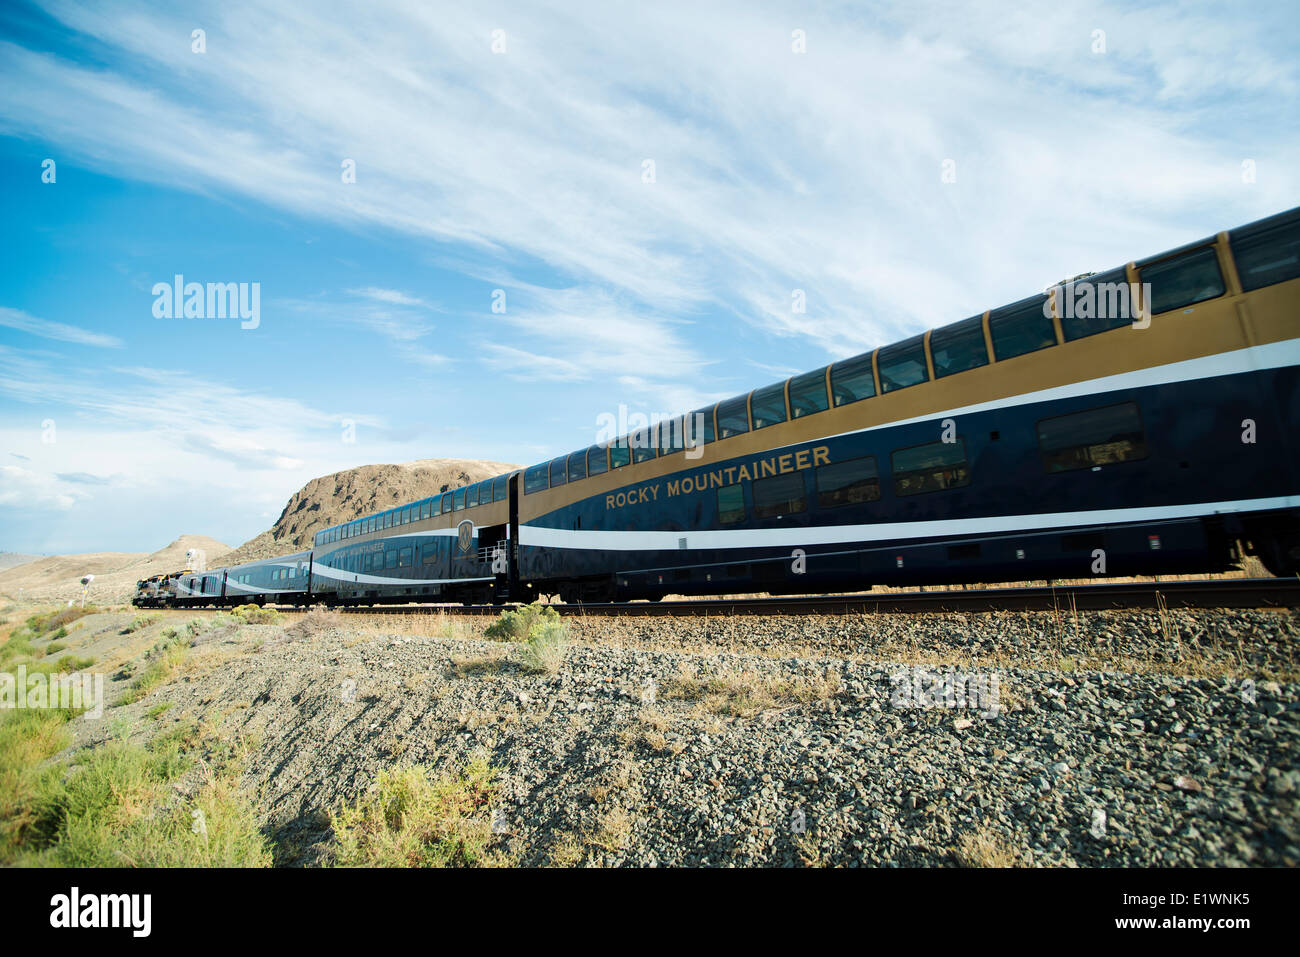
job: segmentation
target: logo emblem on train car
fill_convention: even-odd
[[[459,548],[462,554],[467,554],[471,551],[474,529],[474,523],[468,519],[460,523],[458,527],[458,542]]]

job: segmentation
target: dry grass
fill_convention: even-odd
[[[334,861],[337,866],[437,867],[502,866],[512,863],[508,857],[490,846],[494,843],[491,810],[497,788],[497,773],[482,756],[471,761],[459,774],[444,774],[434,779],[425,767],[406,764],[381,770],[371,790],[359,802],[332,815],[331,822],[336,838]]]
[[[596,830],[588,836],[587,842],[611,852],[619,852],[626,848],[631,835],[633,821],[631,816],[622,806],[613,806],[600,817]]]
[[[701,676],[692,664],[682,663],[677,676],[667,682],[662,691],[663,698],[697,702],[712,714],[748,718],[770,710],[827,700],[839,694],[843,690],[838,677],[830,674],[809,678],[776,678],[748,672],[726,670]]]
[[[331,630],[343,628],[345,624],[344,616],[336,611],[318,606],[313,608],[285,629],[285,636],[294,639],[309,639],[314,638]]]
[[[962,867],[975,868],[1007,868],[1021,865],[1020,855],[1002,834],[986,825],[975,831],[962,835],[955,852],[956,860]]]
[[[480,676],[499,675],[510,663],[505,651],[501,650],[482,655],[451,656],[449,672],[451,676],[460,678]]]

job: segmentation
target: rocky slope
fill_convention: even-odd
[[[555,674],[531,674],[517,663],[517,646],[482,640],[483,618],[334,616],[314,629],[227,625],[205,632],[183,674],[136,703],[109,710],[143,735],[164,732],[177,721],[210,721],[252,746],[243,776],[283,865],[327,861],[331,840],[327,812],[370,788],[379,770],[405,760],[451,771],[483,753],[502,774],[493,820],[499,846],[521,864],[947,866],[963,864],[1150,866],[1300,865],[1300,618],[1292,611],[1030,614],[611,620],[593,616],[566,618],[573,643]],[[997,675],[998,704],[901,696],[899,679],[919,666],[929,675]],[[98,615],[72,652],[113,662],[122,622]],[[83,745],[106,739],[112,720],[80,725]],[[148,630],[128,637],[144,648],[156,637]],[[110,702],[127,685],[110,681]],[[161,721],[144,717],[170,703]]]

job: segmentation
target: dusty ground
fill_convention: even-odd
[[[174,678],[135,704],[109,707],[104,721],[74,721],[80,747],[124,730],[142,740],[192,718],[254,742],[242,782],[259,806],[279,864],[310,865],[327,858],[331,837],[325,813],[367,789],[380,768],[405,760],[451,770],[481,752],[503,771],[497,840],[520,864],[933,866],[1004,861],[1030,865],[1295,865],[1300,863],[1300,690],[1295,613],[1235,611],[717,619],[709,621],[569,619],[572,645],[556,674],[528,674],[516,662],[516,647],[480,638],[486,619],[352,616],[311,635],[297,625],[225,625],[205,630]],[[70,626],[66,653],[96,658],[94,670],[114,674],[153,644],[162,628],[214,613],[171,612],[138,633],[121,634],[136,611],[90,615]],[[909,707],[899,678],[929,673],[997,675],[998,705]],[[108,680],[109,705],[121,700],[130,680]]]

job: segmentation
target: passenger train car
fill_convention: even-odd
[[[1094,275],[754,391],[617,440],[320,532],[311,552],[184,577],[173,601],[179,604],[523,601],[547,593],[571,602],[754,591],[777,593],[863,589],[874,584],[945,583],[1215,571],[1235,567],[1244,548],[1278,576],[1300,571],[1300,213],[1297,209]]]

